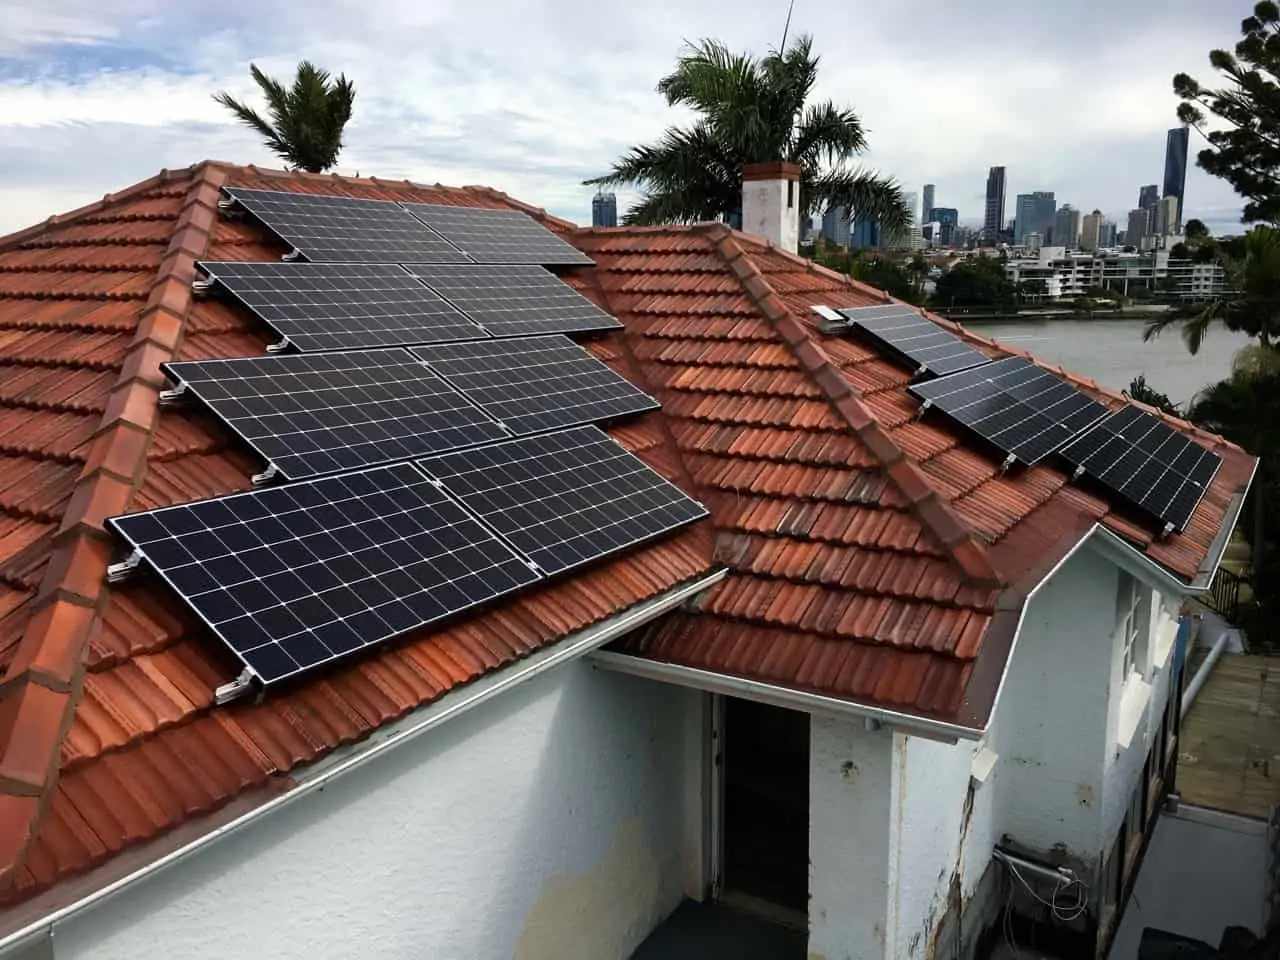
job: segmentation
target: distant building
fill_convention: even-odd
[[[1081,219],[1081,226],[1079,238],[1079,250],[1090,252],[1095,251],[1099,248],[1100,230],[1104,218],[1101,212],[1096,209]]]
[[[1015,244],[1023,244],[1027,235],[1034,232],[1044,235],[1052,225],[1056,208],[1055,194],[1051,191],[1036,191],[1031,193],[1017,195],[1016,199],[1014,240]]]
[[[1125,233],[1125,243],[1140,251],[1143,247],[1145,239],[1150,234],[1151,220],[1149,211],[1141,207],[1129,211]]]
[[[1189,142],[1189,128],[1184,126],[1168,130],[1163,182],[1163,199],[1176,198],[1178,202],[1176,217],[1180,215],[1184,200]],[[1171,235],[1180,232],[1180,221],[1175,219],[1166,232]]]
[[[935,184],[924,184],[922,192],[922,204],[920,214],[920,221],[922,224],[932,222],[931,212],[935,204]]]
[[[1026,248],[1028,252],[1035,253],[1039,251],[1043,244],[1043,237],[1041,233],[1037,231],[1033,231],[1024,235],[1022,245]]]
[[[1109,219],[1104,218],[1099,228],[1099,236],[1098,245],[1100,249],[1105,249],[1114,248],[1117,244],[1117,224]]]
[[[1157,222],[1155,233],[1160,236],[1171,236],[1179,234],[1179,198],[1175,196],[1166,196],[1161,199],[1158,209]]]
[[[1160,197],[1160,189],[1157,183],[1140,187],[1137,207],[1146,211],[1148,215],[1148,232],[1154,229],[1157,218],[1157,209]]]
[[[1201,301],[1221,295],[1226,289],[1225,271],[1220,263],[1200,263],[1187,259],[1171,259],[1167,250],[1126,253],[1111,251],[1103,253],[1069,252],[1060,245],[1041,246],[1037,254],[1005,260],[1006,277],[1014,283],[1033,281],[1039,284],[1048,299],[1072,299],[1100,286],[1128,296],[1135,287],[1154,291],[1165,285],[1175,298],[1184,301]]]
[[[828,206],[824,212],[822,219],[821,234],[824,239],[831,243],[846,247],[850,245],[850,234],[851,226],[847,207],[833,204]]]
[[[921,219],[919,197],[915,192],[904,192],[903,197],[905,202],[911,213],[912,220],[906,231],[902,235],[893,238],[893,246],[901,248],[913,249],[919,249],[923,247],[924,241],[923,233],[921,229]]]
[[[998,240],[1005,218],[1006,170],[1004,166],[994,166],[989,169],[986,187],[983,229],[980,241],[982,245],[994,245]]]
[[[1069,249],[1074,249],[1078,248],[1081,226],[1080,212],[1069,204],[1064,204],[1055,214],[1049,243]]]
[[[852,224],[849,237],[849,245],[858,248],[879,248],[882,240],[879,223],[873,219],[865,218],[856,218]]]
[[[950,246],[959,242],[956,233],[958,225],[958,210],[954,208],[945,208],[933,207],[929,213],[930,221],[939,225],[934,238],[936,243],[942,246]]]
[[[592,202],[592,227],[617,227],[617,203],[615,194],[601,191],[596,194]]]

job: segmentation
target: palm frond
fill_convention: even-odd
[[[851,218],[864,218],[878,222],[882,231],[891,237],[900,235],[912,225],[912,212],[906,203],[902,189],[893,179],[865,170],[833,169],[815,177],[810,187],[812,203],[816,206],[834,204],[846,207]]]
[[[860,120],[852,110],[838,107],[831,100],[811,105],[805,109],[797,129],[791,152],[791,161],[802,165],[833,164],[845,162],[866,149],[867,144]]]

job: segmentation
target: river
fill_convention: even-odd
[[[1143,321],[1139,319],[1074,319],[1020,320],[1007,322],[978,322],[968,325],[973,331],[995,338],[1116,390],[1126,390],[1134,377],[1143,373],[1149,386],[1168,395],[1174,402],[1185,406],[1204,385],[1223,379],[1230,373],[1233,354],[1249,340],[1219,328],[1211,330],[1195,357],[1187,351],[1179,331],[1172,328],[1150,342],[1142,342]]]

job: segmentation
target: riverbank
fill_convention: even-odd
[[[1101,309],[1090,312],[1071,310],[1031,310],[1014,313],[966,313],[931,310],[935,315],[966,325],[973,323],[1015,323],[1056,320],[1101,321],[1117,321],[1144,322],[1152,317],[1170,311],[1167,305],[1130,307],[1117,310]]]

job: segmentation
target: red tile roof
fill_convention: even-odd
[[[1019,586],[1035,582],[1089,526],[1100,521],[1186,581],[1195,575],[1252,469],[1252,459],[1215,437],[1198,437],[1224,455],[1224,466],[1185,533],[1161,541],[1048,466],[1006,476],[943,420],[916,421],[905,372],[859,344],[819,333],[809,307],[879,303],[882,294],[720,226],[580,231],[491,190],[270,172],[212,163],[157,177],[0,242],[0,900],[22,898],[264,785],[287,789],[291,771],[482,674],[722,564],[731,574],[696,605],[619,645],[634,654],[791,686],[981,727],[1008,649]],[[661,399],[664,410],[613,429],[614,437],[710,506],[714,520],[576,577],[492,608],[447,630],[417,636],[255,704],[213,705],[213,690],[233,677],[234,667],[169,593],[146,581],[108,589],[103,576],[114,546],[101,529],[106,516],[245,489],[258,464],[217,423],[190,410],[157,410],[163,360],[254,355],[265,349],[265,331],[243,310],[190,296],[194,259],[274,259],[285,250],[269,235],[215,211],[223,184],[522,209],[541,217],[598,261],[566,279],[624,321],[625,331],[589,344],[596,355]],[[1084,381],[1081,386],[1113,405],[1121,399]],[[972,337],[989,355],[1017,352]]]

